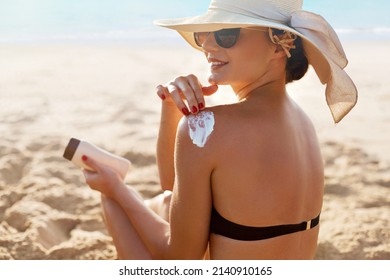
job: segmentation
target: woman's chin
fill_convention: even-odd
[[[210,76],[209,74],[208,80],[209,84],[214,85],[228,85],[229,83],[220,77],[219,77],[216,75],[211,74]]]

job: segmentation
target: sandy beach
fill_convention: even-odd
[[[46,45],[0,46],[0,259],[117,259],[115,249],[102,221],[99,194],[88,188],[80,170],[61,157],[64,149],[71,136],[86,140],[128,159],[133,163],[125,181],[141,192],[143,196],[150,197],[160,192],[155,156],[155,146],[159,122],[160,101],[154,94],[155,85],[169,81],[174,76],[195,73],[205,82],[207,65],[202,55],[188,47],[167,48],[137,47],[122,45]],[[338,125],[334,125],[328,108],[325,103],[324,88],[311,70],[303,80],[289,86],[289,93],[311,117],[318,133],[325,165],[326,182],[318,250],[316,259],[390,259],[390,115],[388,109],[390,102],[390,89],[387,76],[390,71],[390,42],[346,42],[345,49],[350,62],[347,70],[359,89],[359,102],[353,111]],[[230,89],[222,87],[217,94],[207,100],[209,106],[233,100]]]

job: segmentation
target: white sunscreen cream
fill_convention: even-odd
[[[94,171],[88,166],[83,163],[82,156],[84,155],[113,168],[117,172],[118,172],[124,180],[131,164],[129,160],[126,159],[113,154],[85,141],[81,141],[75,138],[71,138],[64,152],[63,157],[73,162],[77,166],[85,169],[90,171]]]
[[[203,148],[214,129],[215,119],[214,121],[214,116],[213,112],[209,111],[202,111],[195,115],[190,115],[188,118],[189,134],[192,141],[197,147]]]

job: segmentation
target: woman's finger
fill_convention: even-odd
[[[167,89],[167,88],[162,85],[158,85],[156,88],[156,92],[157,94],[160,98],[160,99],[164,101],[167,97],[168,97],[169,93]]]
[[[172,82],[165,86],[159,84],[156,88],[156,92],[159,97],[164,101],[167,102],[168,100],[169,98],[169,103],[173,101],[180,110],[186,116],[190,114],[190,113],[185,103],[183,102],[182,97],[181,90]]]
[[[205,102],[204,95],[202,90],[202,86],[197,77],[193,75],[189,75],[186,77],[189,85],[192,90],[191,94],[192,92],[194,99],[191,101],[194,103],[191,103],[192,113],[196,113],[201,110],[205,108]]]
[[[198,100],[196,96],[198,95],[202,96],[203,95],[200,88],[199,84],[197,85],[194,81],[189,78],[189,76],[185,76],[187,77],[180,77],[175,80],[175,84],[180,90],[182,94],[182,95],[187,103],[189,110],[194,114],[195,114],[199,111]]]
[[[86,155],[82,155],[82,158],[81,158],[84,164],[97,172],[99,172],[100,168],[99,164],[94,160]]]
[[[217,92],[218,90],[218,86],[216,85],[209,85],[211,86],[203,87],[202,86],[202,91],[204,95],[209,96]]]
[[[184,102],[181,96],[182,94],[182,90],[174,83],[170,83],[167,87],[167,91],[169,92],[170,98],[172,98],[176,105],[183,114],[187,116],[190,115],[190,112],[188,108]]]

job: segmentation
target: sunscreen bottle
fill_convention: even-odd
[[[85,169],[90,171],[94,171],[88,166],[83,162],[82,157],[84,155],[108,166],[112,167],[115,171],[119,173],[124,180],[131,164],[129,160],[126,159],[113,154],[85,141],[83,141],[73,138],[71,138],[64,152],[63,157],[68,160],[72,162],[77,166]]]

